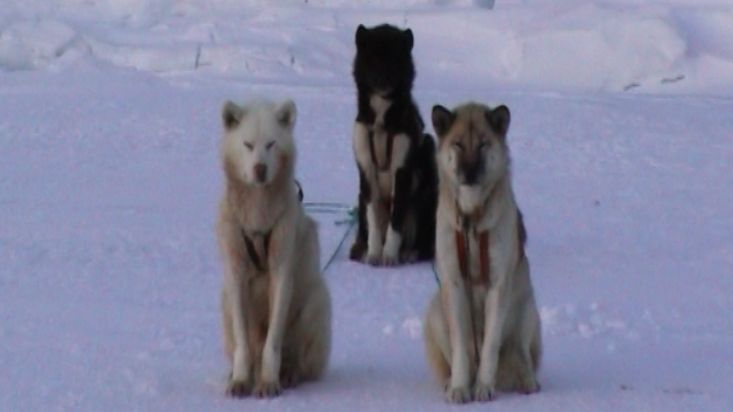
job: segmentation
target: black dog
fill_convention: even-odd
[[[431,136],[423,133],[424,125],[411,94],[415,73],[411,52],[414,40],[411,30],[401,30],[391,25],[382,25],[369,29],[360,24],[355,35],[357,51],[353,66],[353,75],[358,91],[358,112],[355,123],[353,143],[360,179],[358,234],[350,253],[351,259],[378,265],[391,265],[413,261],[430,259],[434,256],[435,218],[437,203],[437,170],[435,160],[435,144]]]

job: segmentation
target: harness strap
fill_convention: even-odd
[[[468,268],[467,255],[468,255],[465,232],[456,230],[455,233],[455,237],[456,247],[460,271],[463,278],[466,279],[468,278]]]
[[[258,271],[263,272],[267,270],[267,261],[269,254],[269,244],[271,232],[261,233],[257,233],[250,237],[243,229],[241,231],[249,257]]]
[[[269,253],[269,246],[272,230],[265,232],[255,232],[249,235],[242,226],[240,230],[249,256],[256,269],[261,272],[264,272],[268,269],[267,264]],[[293,179],[297,189],[299,202],[302,204],[303,200],[303,191],[300,183],[297,179]],[[282,214],[275,220],[279,220]]]
[[[391,165],[393,146],[394,138],[393,140],[392,136],[387,135],[386,160],[386,165],[380,165],[377,158],[375,145],[374,142],[374,131],[369,131],[368,137],[369,141],[370,153],[372,161],[376,169],[380,171],[387,171]]]
[[[455,230],[455,238],[458,261],[460,270],[463,278],[473,284],[491,286],[490,279],[490,265],[489,242],[489,231],[487,230],[478,233],[479,255],[479,277],[475,279],[471,277],[469,272],[470,246],[470,241],[468,238],[468,230],[464,229],[463,231]]]
[[[469,304],[469,311],[471,323],[471,333],[473,337],[473,346],[475,358],[477,362],[479,358],[479,339],[477,335],[477,329],[476,320],[474,316],[473,291],[471,286],[485,284],[490,288],[489,267],[490,262],[488,250],[489,244],[489,231],[487,230],[478,233],[480,276],[476,279],[471,277],[469,271],[470,245],[470,240],[468,236],[469,231],[468,218],[463,218],[463,230],[455,230],[455,237],[457,254],[461,275],[464,279],[464,283]]]
[[[479,233],[479,247],[480,273],[480,277],[479,281],[486,284],[489,288],[491,287],[490,274],[490,266],[489,243],[489,230],[484,231]]]

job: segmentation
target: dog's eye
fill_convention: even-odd
[[[276,141],[272,141],[268,143],[267,142],[266,149],[269,150],[274,146],[275,142]]]
[[[460,151],[464,151],[464,147],[462,143],[458,142],[454,142],[456,143],[453,143],[453,147],[458,150]]]
[[[480,150],[489,149],[491,146],[490,142],[486,141],[481,141],[479,144],[478,149]]]
[[[248,142],[244,142],[244,146],[250,151],[252,151],[254,147],[253,144],[252,144]]]

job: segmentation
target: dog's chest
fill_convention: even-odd
[[[354,144],[356,159],[373,188],[376,195],[381,198],[389,198],[392,194],[396,170],[403,166],[407,157],[411,143],[409,138],[403,132],[391,135],[385,130],[385,115],[394,102],[376,94],[370,97],[370,106],[374,113],[374,122],[370,124],[363,124],[357,123]]]
[[[459,261],[464,260],[465,262],[468,273],[462,274],[470,279],[472,285],[482,287],[482,282],[481,251],[482,246],[487,248],[486,244],[482,245],[478,234],[471,230],[470,229],[468,236],[463,237],[464,242],[462,251],[460,243],[456,245]],[[488,253],[488,250],[483,253]]]
[[[392,104],[392,101],[377,94],[375,94],[370,97],[370,106],[374,112],[375,118],[374,125],[381,127],[384,125],[384,118],[385,114]]]
[[[370,106],[375,114],[375,120],[370,129],[370,154],[378,171],[383,172],[387,171],[390,167],[392,151],[392,144],[389,134],[385,131],[384,122],[384,117],[392,102],[379,95],[372,95],[370,99]]]
[[[479,235],[471,236],[470,264],[469,266],[471,279],[482,287],[487,287],[491,280],[491,274],[490,261],[491,251],[489,245],[485,244],[481,244]],[[482,264],[482,255],[486,257],[487,261]],[[482,248],[487,248],[487,250],[482,250]],[[487,265],[487,267],[483,267],[483,265]],[[487,275],[488,279],[484,278]],[[484,284],[485,281],[488,284]]]

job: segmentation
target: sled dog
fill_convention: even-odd
[[[437,202],[437,172],[435,162],[435,146],[432,136],[423,133],[424,124],[411,94],[415,71],[411,52],[414,40],[411,29],[402,30],[390,25],[382,25],[369,29],[360,24],[355,34],[356,54],[353,65],[353,77],[357,86],[358,110],[353,132],[353,149],[359,173],[358,228],[356,239],[350,251],[351,259],[377,265],[391,265],[432,258],[434,253],[435,213]]]
[[[509,151],[506,140],[510,119],[509,109],[503,105],[493,109],[476,103],[469,103],[450,110],[437,104],[432,110],[432,122],[438,138],[439,201],[437,214],[436,265],[440,281],[440,289],[429,305],[424,329],[427,357],[445,391],[448,402],[462,403],[472,400],[485,401],[494,399],[497,389],[530,393],[540,390],[536,375],[541,356],[540,321],[530,279],[528,259],[524,252],[526,234],[521,213],[516,203],[511,184]]]
[[[242,105],[228,102],[223,106],[222,116],[224,129],[221,144],[221,154],[225,179],[225,190],[221,200],[217,226],[217,235],[223,258],[224,275],[221,299],[225,349],[231,364],[231,373],[226,391],[230,396],[241,397],[252,394],[261,397],[277,396],[285,388],[291,387],[302,381],[320,378],[327,366],[330,350],[331,328],[331,306],[329,293],[320,273],[319,241],[315,222],[306,215],[299,199],[299,190],[294,179],[296,155],[293,133],[296,117],[296,106],[291,100],[280,104],[265,102]]]

